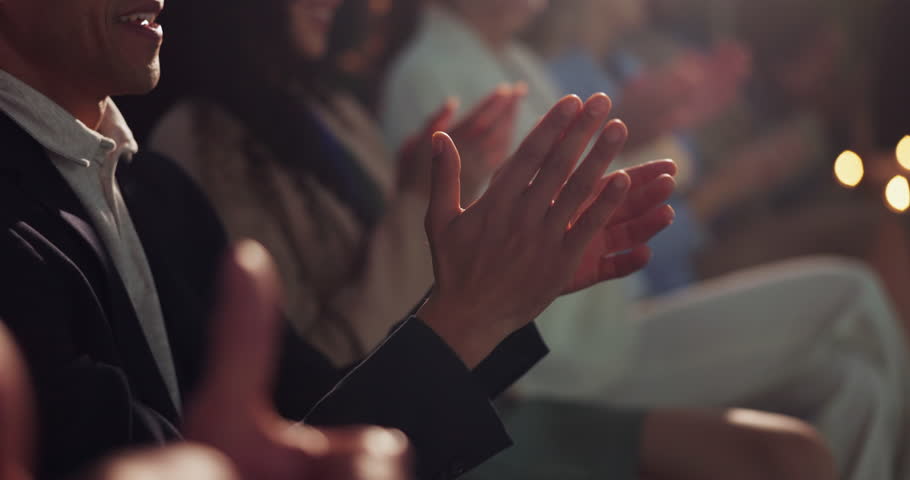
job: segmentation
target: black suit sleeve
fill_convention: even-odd
[[[506,340],[473,372],[469,371],[445,342],[419,320],[412,318],[401,323],[367,359],[352,369],[337,369],[329,360],[290,331],[285,334],[277,378],[275,401],[279,411],[286,419],[303,419],[315,425],[378,425],[400,429],[408,435],[416,452],[419,477],[424,479],[452,477],[480,463],[511,444],[490,401],[521,376],[547,352],[535,327],[527,327]],[[152,265],[176,262],[173,268],[158,267],[155,271],[180,270],[185,278],[210,278],[199,283],[213,283],[211,261],[199,262],[199,247],[187,249],[188,245],[211,245],[208,251],[222,251],[226,241],[214,214],[201,194],[170,161],[159,157],[133,160],[132,170],[143,183],[120,182],[128,198],[133,198],[130,207],[143,238],[168,255],[146,250]],[[165,210],[183,213],[187,218],[177,230],[181,235],[159,235],[154,232],[173,232],[174,218],[168,218],[168,225],[153,228],[162,208],[162,194],[140,191],[158,184],[157,192],[167,191],[166,201],[174,207]],[[175,356],[188,358],[199,355],[204,346],[183,348],[180,339],[174,338]],[[199,323],[193,322],[168,322],[173,334],[181,324]],[[159,287],[161,299],[169,298],[169,287]],[[200,264],[204,268],[190,269],[187,264]],[[176,337],[200,337],[188,333]],[[164,284],[176,285],[179,278]],[[136,201],[143,198],[154,200],[150,202]],[[186,275],[197,270],[201,275]]]
[[[509,446],[511,442],[491,403],[491,394],[497,393],[513,382],[547,352],[533,326],[523,330],[505,342],[474,372],[469,371],[447,344],[419,319],[412,318],[402,323],[365,361],[349,372],[305,417],[307,423],[324,426],[368,424],[400,429],[408,435],[416,454],[418,479],[453,478],[474,467]],[[289,378],[293,373],[286,368],[281,381],[287,385],[289,392],[295,392],[294,381],[306,383],[306,378]]]

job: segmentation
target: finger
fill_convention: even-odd
[[[394,479],[409,478],[407,474],[410,469],[410,453],[407,438],[399,431],[376,427],[345,427],[318,430],[326,439],[326,448],[317,455],[309,455],[307,469],[311,478]]]
[[[460,177],[461,163],[458,151],[448,134],[437,132],[432,137],[433,142],[434,156],[432,172],[432,187],[426,221],[427,232],[431,239],[439,233],[462,212],[460,194]]]
[[[625,277],[639,271],[647,265],[652,255],[650,248],[645,245],[640,245],[631,250],[618,254],[597,259],[594,264],[580,270],[569,287],[563,293],[569,294],[585,289],[602,282]]]
[[[213,326],[213,340],[208,357],[205,393],[211,398],[217,398],[223,402],[263,402],[269,396],[276,355],[279,326],[279,281],[272,259],[263,246],[251,240],[245,240],[238,243],[229,253],[222,269],[220,295],[215,311]]]
[[[577,165],[579,158],[588,146],[592,137],[604,124],[607,119],[612,106],[610,99],[604,94],[600,93],[592,96],[585,104],[582,112],[575,120],[542,167],[528,193],[531,212],[539,212],[538,208],[542,209],[551,204]],[[608,132],[611,138],[625,136],[612,127]],[[589,186],[592,186],[605,170],[605,167],[591,179]],[[607,166],[611,157],[608,157],[606,162]],[[566,216],[571,215],[572,209]]]
[[[479,135],[488,129],[493,125],[495,119],[510,103],[514,101],[513,89],[510,85],[504,84],[499,86],[463,117],[452,130],[452,135],[457,139],[468,138]]]
[[[667,174],[663,174],[646,185],[633,186],[626,198],[624,203],[611,219],[611,223],[621,223],[629,220],[651,210],[659,205],[667,202],[674,192],[676,185],[675,179]]]
[[[602,230],[588,246],[591,250],[590,255],[600,257],[631,249],[640,244],[646,243],[672,223],[675,217],[675,211],[668,205],[661,205],[631,220],[616,224],[611,223]]]
[[[637,186],[649,183],[659,176],[664,175],[677,176],[678,168],[675,162],[669,159],[661,159],[648,162],[625,169],[626,172],[630,177],[633,189]]]
[[[557,223],[564,226],[569,223],[584,204],[594,195],[597,188],[603,185],[602,178],[613,159],[621,151],[628,134],[625,124],[618,120],[613,120],[607,124],[594,147],[584,162],[577,170],[560,194],[554,205],[547,214],[548,221]]]
[[[487,192],[497,197],[496,201],[507,201],[524,192],[559,138],[561,137],[581,108],[583,103],[577,96],[571,95],[565,97],[556,103],[525,139],[510,160],[504,165],[493,186]]]
[[[516,95],[512,95],[505,100],[495,111],[490,112],[490,116],[479,122],[471,137],[475,142],[482,143],[489,143],[492,138],[508,135],[510,141],[512,132],[514,128],[515,118],[521,102],[521,97]]]
[[[601,193],[591,206],[580,217],[578,221],[566,234],[564,244],[571,251],[581,255],[588,244],[596,233],[607,224],[610,218],[623,202],[630,186],[630,179],[625,172],[620,171],[613,174]]]
[[[430,137],[434,132],[448,130],[452,120],[459,107],[459,102],[457,98],[453,97],[449,97],[444,103],[431,117],[425,124],[421,136],[425,138]]]
[[[26,367],[16,343],[4,324],[0,321],[0,478],[17,480],[29,478],[28,472],[32,465],[32,451],[34,438],[33,425],[32,397]]]

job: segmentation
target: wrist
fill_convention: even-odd
[[[468,369],[472,370],[483,361],[504,338],[499,338],[488,329],[471,328],[471,324],[478,325],[478,319],[455,311],[443,305],[432,296],[417,312],[417,318],[432,329],[459,357]]]

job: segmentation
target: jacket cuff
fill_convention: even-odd
[[[417,474],[420,479],[453,478],[478,465],[509,446],[511,442],[484,386],[440,337],[419,319],[412,317],[404,322],[362,363],[346,376],[338,386],[314,408],[305,421],[314,425],[369,424],[400,429],[409,437],[417,457]]]

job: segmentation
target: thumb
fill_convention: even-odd
[[[461,213],[460,180],[461,160],[457,149],[452,140],[446,133],[436,132],[432,138],[434,157],[432,169],[432,181],[430,198],[426,220],[427,232],[430,238],[439,233]]]
[[[221,287],[212,324],[212,342],[210,346],[205,381],[205,394],[222,402],[241,404],[264,402],[270,396],[271,383],[278,346],[280,285],[273,261],[263,246],[253,240],[242,240],[231,249],[224,262],[220,281]]]

